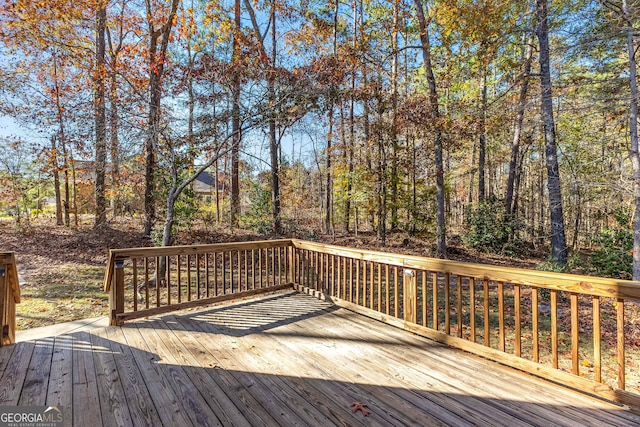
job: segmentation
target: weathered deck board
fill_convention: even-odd
[[[528,426],[639,425],[640,417],[617,406],[445,346],[300,294],[285,292],[269,296],[131,322],[122,327],[107,327],[70,331],[55,337],[43,337],[0,348],[0,405],[33,405],[56,404],[63,408],[67,425],[117,426],[286,425],[349,426],[454,425],[458,426],[491,425]],[[371,412],[368,417],[351,411],[350,404],[356,400],[365,403]]]
[[[52,359],[54,347],[54,340],[50,338],[36,341],[34,351],[32,355],[23,387],[19,398],[18,405],[25,406],[31,406],[46,399],[52,363]]]

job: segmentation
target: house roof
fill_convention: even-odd
[[[215,176],[211,174],[206,171],[203,171],[197,176],[196,181],[197,181],[207,186],[215,186],[216,182]]]

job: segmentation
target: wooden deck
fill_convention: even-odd
[[[59,405],[69,426],[105,426],[306,425],[327,426],[331,425],[424,426],[441,425],[482,426],[567,425],[640,425],[640,417],[622,408],[425,339],[302,294],[285,291],[260,298],[180,312],[128,323],[121,327],[103,327],[69,332],[53,337],[36,338],[0,348],[0,406],[23,405]],[[358,401],[366,404],[370,414],[352,413],[350,403]]]

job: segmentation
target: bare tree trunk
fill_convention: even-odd
[[[118,201],[120,181],[119,152],[119,119],[117,87],[117,76],[115,70],[112,70],[110,74],[111,86],[109,100],[109,126],[111,173],[111,184],[112,190],[111,203],[112,213],[114,218],[119,209],[118,205],[121,203]]]
[[[71,168],[72,184],[73,202],[72,206],[74,215],[74,223],[77,228],[79,224],[78,217],[78,210],[77,199],[78,201],[77,192],[77,185],[76,176],[75,161],[73,157],[73,152],[71,152]]]
[[[98,228],[106,224],[106,208],[105,187],[106,165],[106,121],[105,98],[105,57],[106,45],[105,41],[106,19],[106,5],[101,1],[99,4],[96,16],[96,58],[94,82],[94,108],[95,130],[95,160],[96,164],[95,189],[95,217],[94,228]]]
[[[520,141],[522,133],[524,120],[524,116],[526,105],[526,98],[528,90],[529,76],[531,69],[531,63],[533,51],[533,41],[529,40],[524,54],[522,75],[521,76],[522,80],[517,107],[517,117],[515,123],[511,149],[511,153],[505,200],[505,208],[508,215],[515,219],[516,213],[514,198],[517,170],[520,148]]]
[[[392,120],[390,133],[391,139],[392,154],[391,169],[391,178],[390,182],[391,186],[391,218],[390,225],[392,231],[399,228],[398,208],[399,186],[398,160],[399,150],[397,124],[398,122],[398,67],[398,40],[399,0],[394,0],[393,9],[393,22],[391,36],[392,59],[391,72],[391,111]]]
[[[52,170],[54,181],[54,187],[56,206],[56,225],[63,225],[62,203],[61,199],[60,186],[58,159],[58,151],[56,141],[56,136],[52,134],[51,139],[51,147],[52,151],[51,156]]]
[[[239,155],[241,139],[240,120],[240,87],[241,85],[239,71],[236,66],[233,77],[232,90],[232,130],[233,136],[232,140],[231,161],[231,193],[230,216],[230,225],[232,229],[239,226],[240,207],[239,164]],[[240,0],[235,0],[234,5],[234,10],[235,28],[238,33],[241,29]],[[238,35],[233,35],[233,56],[232,60],[234,63],[240,60],[240,43],[238,39]]]
[[[478,129],[479,138],[478,149],[478,203],[484,203],[486,196],[486,120],[487,98],[487,65],[483,63],[480,79],[481,91],[479,104],[480,109]]]
[[[331,171],[332,163],[331,159],[332,155],[332,142],[334,122],[334,109],[333,100],[329,112],[329,122],[327,138],[326,157],[326,184],[325,205],[326,209],[324,223],[325,231],[328,235],[331,231],[332,221],[332,213],[333,209],[332,204],[332,176]]]
[[[272,224],[273,232],[277,235],[281,233],[281,214],[280,191],[280,160],[279,151],[280,145],[276,133],[276,125],[275,108],[276,100],[274,83],[275,75],[277,48],[276,17],[276,8],[274,3],[272,14],[272,47],[271,68],[269,71],[267,82],[268,95],[271,107],[270,110],[269,127],[270,145],[271,169],[272,195]]]
[[[61,132],[61,142],[63,157],[64,188],[63,211],[64,209],[64,225],[68,227],[70,226],[70,198],[69,175],[69,164],[68,153],[64,133]]]
[[[354,160],[355,134],[355,99],[356,77],[356,65],[354,61],[354,65],[351,69],[351,88],[349,108],[349,135],[348,146],[346,147],[347,165],[348,170],[346,195],[345,200],[345,209],[344,226],[345,232],[349,233],[350,229],[352,202],[352,190],[353,182]],[[357,0],[354,0],[352,4],[353,24],[353,30],[352,48],[355,53],[358,47],[357,39],[359,16],[357,4]],[[357,216],[355,219],[356,236],[357,234]]]
[[[445,203],[444,169],[443,158],[442,127],[440,118],[439,105],[435,76],[433,70],[431,59],[431,47],[429,37],[428,24],[425,17],[422,0],[414,0],[416,7],[421,39],[423,59],[429,90],[429,100],[431,117],[434,124],[434,147],[436,174],[436,199],[437,203],[436,214],[436,224],[437,254],[444,259],[447,255],[446,238]]]
[[[144,232],[145,236],[150,236],[156,218],[155,201],[155,179],[154,175],[156,166],[155,151],[158,146],[160,130],[160,115],[162,92],[162,81],[168,46],[176,12],[180,0],[172,0],[171,8],[166,20],[161,27],[156,29],[153,14],[151,0],[145,0],[149,31],[149,107],[147,122],[147,136],[145,146],[146,153],[145,186],[144,202],[145,208],[145,217]]]
[[[547,0],[536,0],[536,9],[538,25],[537,31],[540,47],[539,59],[540,63],[540,73],[542,94],[541,99],[542,114],[545,142],[545,152],[547,175],[547,182],[551,228],[551,259],[561,266],[565,266],[567,261],[567,252],[560,180],[558,161],[552,97],[552,89],[550,71],[550,56],[548,35]]]
[[[379,88],[376,88],[376,95],[378,107],[378,113],[376,130],[375,134],[378,154],[377,158],[378,162],[377,169],[378,174],[377,181],[377,198],[378,236],[381,246],[386,246],[387,230],[387,197],[386,174],[387,156],[384,144],[383,127],[384,104],[382,100],[383,95],[380,92]]]

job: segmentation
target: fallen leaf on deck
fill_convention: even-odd
[[[371,412],[367,409],[367,404],[365,404],[361,402],[356,401],[351,403],[352,412],[355,413],[359,410],[361,411],[364,416],[368,416]]]

